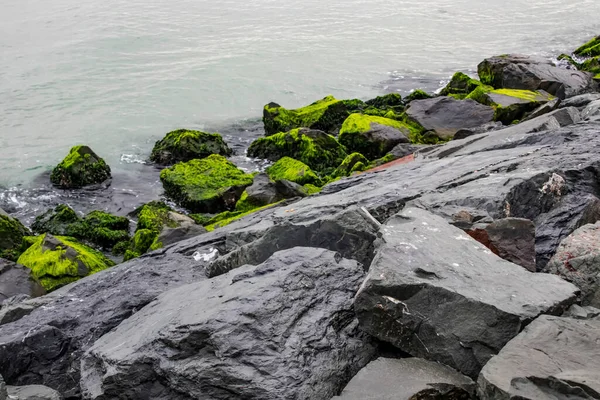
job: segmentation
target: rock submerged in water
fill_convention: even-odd
[[[75,146],[70,151],[66,158],[54,168],[51,174],[50,179],[53,184],[63,189],[79,188],[90,185],[102,183],[111,177],[111,170],[104,160],[95,154],[92,149],[87,146]]]
[[[207,133],[199,131],[181,129],[167,133],[164,138],[156,142],[151,154],[150,160],[159,164],[165,165],[188,161],[207,157],[212,154],[216,154],[224,156],[229,156],[233,153],[218,133]]]

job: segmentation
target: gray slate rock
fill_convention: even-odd
[[[600,116],[600,100],[595,100],[587,105],[583,110],[581,113],[582,117],[582,119],[591,119]]]
[[[234,272],[208,281],[181,287],[166,293],[121,324],[118,328],[99,339],[83,358],[81,383],[84,397],[90,399],[122,398],[173,399],[328,399],[335,395],[355,373],[372,359],[375,349],[366,335],[361,334],[352,307],[353,298],[365,275],[358,262],[343,259],[336,253],[321,249],[300,247],[276,253],[259,267],[245,266]]]
[[[490,122],[483,125],[477,127],[461,129],[457,131],[453,138],[455,140],[467,138],[467,137],[482,133],[485,133],[501,129],[505,126],[499,121],[493,121],[495,122]]]
[[[60,393],[52,389],[45,386],[39,385],[30,385],[26,386],[7,386],[8,398],[12,400],[64,400]]]
[[[6,400],[7,398],[7,392],[6,385],[1,375],[0,376],[0,400]]]
[[[275,186],[277,190],[281,197],[287,199],[299,197],[306,197],[307,195],[306,190],[300,185],[294,182],[282,179],[275,182]]]
[[[251,201],[257,205],[265,205],[277,202],[282,198],[277,189],[274,182],[270,180],[269,176],[265,173],[260,173],[254,177],[254,180],[252,185],[246,188],[246,191],[248,195],[248,200]]]
[[[526,400],[583,399],[600,399],[600,348],[597,344],[600,339],[600,320],[579,320],[549,316],[541,316],[530,324],[521,334],[507,344],[483,369],[478,379],[479,393],[483,400],[517,399]]]
[[[571,107],[582,108],[586,106],[590,103],[596,100],[600,100],[600,93],[588,93],[586,94],[578,95],[567,99],[562,101],[560,107],[562,108]]]
[[[207,232],[205,228],[199,225],[191,218],[185,215],[170,211],[169,210],[168,217],[169,220],[177,226],[175,227],[170,227],[167,225],[163,228],[158,237],[157,241],[162,243],[163,247],[174,243],[194,237]]]
[[[416,358],[396,359],[380,358],[371,362],[354,377],[339,396],[333,399],[346,400],[406,400],[417,399],[462,400],[475,399],[476,384],[469,378],[442,364]]]
[[[31,275],[31,270],[23,266],[4,259],[0,259],[0,303],[7,299],[21,294],[30,296],[31,297],[38,297],[44,295],[46,292],[39,282]]]
[[[395,159],[403,158],[416,152],[416,151],[431,147],[430,145],[416,145],[409,143],[400,143],[393,148],[389,153],[393,155]]]
[[[442,96],[429,99],[417,100],[411,102],[406,114],[421,125],[427,130],[433,131],[440,139],[450,139],[461,129],[478,127],[494,120],[494,109],[471,100],[459,100],[449,97]]]
[[[501,88],[535,90],[543,90],[562,99],[585,93],[594,92],[597,87],[590,73],[557,67],[550,61],[543,58],[514,54],[488,58],[478,65],[478,73],[482,83],[490,85],[497,89]]]
[[[409,143],[410,141],[408,137],[409,133],[408,129],[399,129],[389,126],[371,122],[370,129],[364,132],[340,135],[340,142],[347,147],[349,153],[358,152],[364,155],[367,159],[372,160],[382,157],[390,151],[397,145],[401,143]],[[359,141],[353,136],[361,136]],[[360,142],[361,144],[357,146],[355,142]]]
[[[24,298],[17,296],[5,300],[0,309],[0,325],[2,325],[19,320],[25,316],[30,314],[36,309],[51,302],[53,295],[52,294],[41,297],[32,299]]]
[[[520,121],[525,121],[530,120],[551,112],[559,108],[561,104],[561,98],[556,98],[540,106],[534,110],[524,118]]]
[[[379,339],[388,342],[411,355],[443,363],[471,377],[476,377],[483,365],[532,320],[542,313],[561,313],[576,300],[577,287],[553,275],[530,273],[521,267],[501,259],[459,229],[448,224],[441,218],[416,208],[407,208],[381,227],[381,242],[364,283],[355,300],[355,309],[362,328]]]
[[[600,309],[594,307],[588,306],[580,306],[575,304],[568,309],[562,316],[575,319],[591,319],[600,316]]]

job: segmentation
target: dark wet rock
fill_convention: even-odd
[[[376,159],[385,155],[395,146],[400,143],[408,143],[411,135],[411,130],[416,130],[407,123],[392,119],[376,116],[357,114],[351,114],[344,122],[339,133],[339,142],[347,148],[349,153],[360,153],[370,160]]]
[[[561,99],[555,97],[554,99],[540,106],[530,113],[524,118],[520,121],[524,121],[536,118],[545,114],[547,114],[559,108],[561,104]]]
[[[598,117],[600,117],[600,100],[595,100],[587,105],[582,111],[581,113],[582,119],[590,119]]]
[[[453,138],[454,140],[463,139],[477,134],[490,132],[492,131],[501,129],[504,125],[498,121],[493,121],[495,122],[490,122],[477,127],[470,128],[466,129],[461,129],[457,131]]]
[[[31,224],[32,231],[38,234],[45,233],[62,236],[71,234],[70,229],[71,224],[80,222],[80,219],[76,212],[70,207],[64,204],[60,204],[53,209],[48,210],[37,217],[32,225]]]
[[[490,122],[494,119],[494,109],[471,100],[458,100],[448,97],[438,97],[430,99],[413,101],[410,106],[406,111],[407,115],[421,125],[427,130],[434,131],[437,137],[441,139],[451,139],[457,131],[461,129],[477,127]]]
[[[307,194],[306,190],[300,185],[291,181],[283,179],[284,180],[279,180],[275,182],[276,189],[284,199],[288,199],[300,197],[305,197]]]
[[[541,58],[514,54],[488,58],[478,65],[478,74],[482,83],[492,86],[497,89],[501,88],[531,90],[543,90],[562,99],[594,91],[597,87],[590,73],[555,67],[552,61]]]
[[[600,223],[595,223],[582,226],[562,241],[553,257],[547,265],[545,271],[551,273],[556,274],[571,282],[581,289],[583,298],[583,304],[600,308]]]
[[[87,146],[75,146],[70,151],[66,158],[54,168],[51,174],[50,179],[53,184],[64,189],[80,188],[89,185],[102,183],[111,177],[111,169],[92,149]]]
[[[382,226],[380,243],[366,279],[355,299],[355,309],[362,328],[379,339],[388,342],[411,355],[443,363],[475,378],[484,364],[532,320],[542,313],[561,313],[576,300],[577,287],[553,275],[530,273],[521,267],[501,259],[459,229],[448,224],[441,218],[418,208],[407,208]]]
[[[600,339],[600,320],[579,320],[549,316],[541,316],[526,327],[524,331],[504,347],[501,352],[488,363],[482,370],[478,380],[480,396],[483,400],[508,399],[529,399],[534,400],[549,399],[600,399],[600,348],[596,345]]]
[[[171,290],[122,323],[117,329],[99,339],[82,359],[82,390],[85,398],[137,398],[144,393],[153,393],[153,398],[174,399],[204,398],[225,399],[327,399],[338,393],[347,381],[374,356],[375,349],[366,335],[361,333],[352,309],[353,298],[364,277],[364,272],[357,262],[343,259],[336,253],[321,249],[299,247],[277,253],[257,267],[248,266],[214,279]]]
[[[443,400],[464,400],[475,399],[476,384],[469,378],[442,364],[416,358],[395,359],[385,358],[379,358],[366,366],[354,377],[339,396],[332,399],[345,400],[375,400],[418,399]]]
[[[468,95],[472,92],[477,88],[483,84],[481,82],[461,72],[456,72],[453,76],[449,83],[441,90],[439,94],[443,96],[448,96],[452,95],[453,97],[462,99]]]
[[[533,222],[527,219],[519,218],[505,218],[493,222],[489,224],[480,224],[467,231],[469,235],[479,242],[483,244],[495,254],[504,259],[521,266],[532,272],[536,272],[535,229]]]
[[[396,159],[402,158],[412,154],[419,150],[427,148],[432,146],[428,145],[416,145],[408,143],[400,143],[393,148],[389,153]]]
[[[168,219],[170,223],[163,227],[156,240],[164,247],[174,243],[194,237],[207,232],[206,229],[198,224],[191,218],[182,214],[171,211],[168,214]]]
[[[7,398],[7,394],[6,385],[1,375],[0,376],[0,400],[6,400]]]
[[[21,245],[24,237],[29,235],[32,233],[17,219],[11,217],[0,208],[0,257],[14,261],[19,257]]]
[[[555,97],[543,90],[531,91],[532,90],[509,89],[492,89],[488,86],[478,88],[466,98],[478,101],[479,103],[493,107],[495,111],[494,120],[499,121],[506,125],[512,124],[520,120],[527,114],[536,110],[539,106],[548,103]]]
[[[163,139],[157,141],[150,156],[150,160],[159,164],[173,164],[177,162],[183,162],[207,157],[213,154],[218,154],[224,156],[231,156],[233,152],[218,133],[209,133],[198,131],[182,129],[167,133]]]
[[[257,206],[261,206],[274,203],[282,199],[281,194],[279,193],[275,184],[266,173],[262,173],[255,176],[252,185],[246,188],[246,192],[248,196],[248,201]]]
[[[24,298],[20,296],[15,296],[5,300],[0,308],[0,325],[7,324],[18,320],[31,313],[36,309],[47,304],[51,301],[52,297],[51,295],[46,295],[41,297],[31,299],[26,297]]]
[[[12,400],[63,400],[63,397],[57,391],[42,385],[30,385],[26,386],[7,386],[8,398]]]
[[[586,106],[590,103],[596,100],[600,100],[600,93],[589,93],[585,94],[579,95],[566,99],[561,102],[561,108],[571,107],[582,108]]]
[[[564,317],[576,319],[590,319],[595,318],[600,316],[600,309],[590,306],[581,306],[575,304],[568,309],[562,316]]]
[[[0,259],[0,305],[5,300],[18,295],[26,295],[32,297],[38,297],[44,295],[46,292],[39,282],[31,275],[31,270],[22,266],[9,261],[8,260]]]

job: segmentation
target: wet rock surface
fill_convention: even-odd
[[[8,398],[12,400],[63,400],[63,397],[57,391],[42,385],[29,385],[27,386],[8,386],[7,389]]]
[[[0,305],[4,301],[14,296],[21,295],[26,295],[30,297],[38,297],[43,295],[47,292],[36,279],[32,277],[31,270],[28,269],[22,266],[0,258]]]

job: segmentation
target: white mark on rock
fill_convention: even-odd
[[[453,238],[456,240],[470,241],[468,240],[470,240],[467,236],[463,235],[459,235]]]
[[[200,261],[209,262],[215,260],[219,255],[219,251],[215,248],[210,248],[208,253],[204,253],[196,252],[192,255],[195,261]]]
[[[540,190],[544,194],[553,194],[556,196],[561,196],[564,192],[565,187],[566,183],[565,179],[561,176],[555,173],[553,173],[549,180],[546,182]]]

